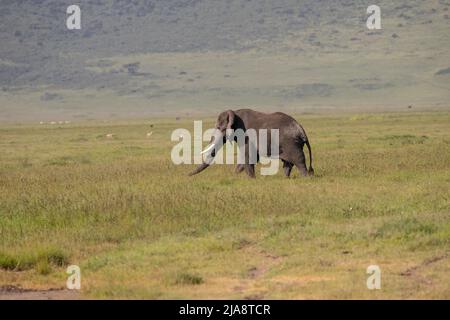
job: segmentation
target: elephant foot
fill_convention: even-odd
[[[244,172],[245,166],[241,164],[237,165],[237,166],[235,170],[235,174],[238,174],[242,172],[243,170]]]
[[[255,166],[253,165],[248,165],[244,166],[246,167],[246,172],[250,178],[256,178],[255,173]]]

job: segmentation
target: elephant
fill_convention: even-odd
[[[226,129],[231,129],[235,130],[241,129],[245,132],[249,129],[254,129],[257,133],[261,129],[279,129],[279,144],[278,157],[282,160],[285,176],[289,178],[293,167],[295,165],[303,176],[314,175],[314,170],[312,166],[312,153],[310,144],[304,128],[292,117],[282,112],[268,113],[259,112],[249,109],[240,109],[234,111],[230,109],[219,114],[215,127],[217,132],[211,139],[211,144],[201,153],[207,153],[210,158],[215,158],[217,141],[222,140],[224,145],[227,140]],[[248,152],[248,141],[246,138],[245,143],[245,160],[244,164],[238,164],[235,171],[239,173],[245,170],[247,174],[250,178],[255,178],[255,164],[249,161]],[[207,161],[203,161],[196,169],[189,174],[190,176],[198,174],[207,168],[211,163]],[[305,156],[303,150],[303,145],[307,146],[309,153],[309,169],[307,169]],[[261,150],[257,147],[257,162],[259,161],[259,157]],[[270,140],[266,149],[271,150]],[[235,136],[233,140],[237,142]],[[270,150],[268,154],[270,157]]]

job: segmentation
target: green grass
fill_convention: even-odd
[[[213,166],[194,178],[186,175],[194,166],[174,166],[170,160],[172,130],[179,127],[193,128],[193,121],[154,120],[74,123],[62,126],[10,125],[0,129],[0,283],[42,288],[64,287],[66,278],[65,265],[79,264],[82,274],[82,296],[94,298],[343,298],[450,298],[450,125],[450,112],[405,112],[355,115],[306,115],[297,117],[307,130],[312,144],[316,177],[303,179],[296,170],[291,179],[285,179],[281,172],[275,176],[257,176],[256,180],[233,174],[234,166]],[[382,269],[382,290],[374,292],[366,288],[366,268],[373,263]],[[109,133],[115,134],[113,139],[104,138]]]
[[[57,267],[61,267],[67,264],[67,255],[62,250],[53,248],[47,249],[33,249],[33,251],[18,252],[14,253],[0,252],[0,269],[6,270],[21,271],[32,269],[36,269],[41,273],[49,273],[50,265],[53,265]]]
[[[203,279],[201,276],[189,273],[187,273],[181,272],[183,273],[176,274],[174,284],[179,285],[198,285],[203,283]]]

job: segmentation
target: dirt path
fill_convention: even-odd
[[[76,290],[58,289],[38,290],[26,289],[14,286],[0,286],[0,300],[75,300],[80,299],[80,295]]]

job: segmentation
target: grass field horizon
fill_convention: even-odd
[[[257,176],[256,181],[233,173],[234,166],[217,165],[194,177],[187,176],[194,165],[173,165],[169,153],[176,143],[170,141],[170,133],[177,128],[193,129],[193,121],[204,117],[153,118],[74,121],[70,124],[6,123],[0,127],[0,286],[14,286],[29,289],[44,289],[64,288],[67,280],[66,267],[71,264],[80,265],[82,279],[81,298],[220,299],[318,299],[450,298],[450,126],[450,110],[420,111],[406,108],[401,112],[358,112],[306,114],[292,114],[305,127],[312,145],[316,177],[302,178],[296,170],[289,180],[280,172],[274,176]],[[381,266],[382,290],[368,290],[366,268],[373,264]],[[209,116],[205,125],[213,126],[214,118]]]
[[[273,109],[289,113],[321,111],[333,114],[347,108],[354,112],[376,110],[402,110],[411,106],[415,110],[429,108],[440,109],[448,107],[450,99],[450,34],[449,2],[441,0],[378,0],[377,5],[381,8],[382,29],[369,31],[366,24],[368,3],[354,0],[299,0],[259,1],[237,0],[221,2],[201,0],[139,1],[79,1],[83,16],[83,27],[80,31],[67,30],[64,20],[67,7],[64,2],[41,0],[38,5],[34,2],[6,2],[0,4],[0,40],[4,45],[0,47],[0,121],[48,121],[179,116],[188,117],[207,113],[211,116],[231,106],[235,108],[250,107],[267,110]]]

